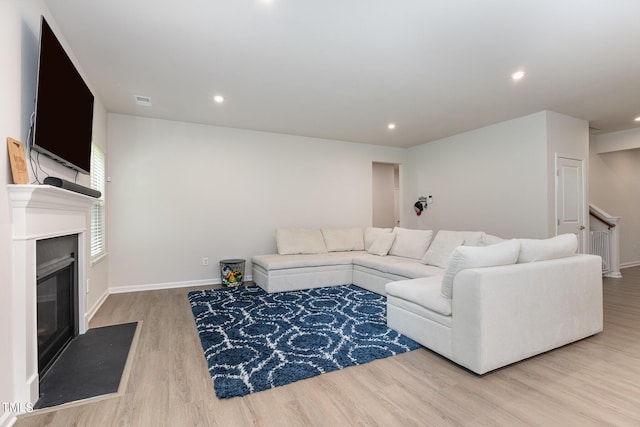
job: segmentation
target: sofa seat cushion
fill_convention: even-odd
[[[254,256],[251,260],[253,264],[259,266],[268,271],[287,269],[310,267],[330,266],[337,265],[352,265],[354,257],[359,256],[366,253],[362,251],[349,251],[347,252],[334,252],[322,254],[306,255],[302,254],[290,255],[280,255],[276,254],[260,255]]]
[[[384,257],[371,254],[363,254],[353,258],[354,265],[358,265],[385,272],[387,271],[389,265],[396,264],[400,264],[415,263],[416,260],[408,258],[390,255],[384,256]]]
[[[408,258],[393,256],[389,255],[384,257],[368,254],[354,257],[353,262],[354,266],[363,267],[380,272],[407,278],[412,278],[434,276],[442,276],[445,270],[437,267],[425,265],[416,260]]]
[[[428,277],[387,283],[386,288],[387,296],[392,296],[398,299],[410,302],[423,308],[434,312],[444,316],[451,316],[452,310],[452,300],[441,295],[441,288],[442,276],[438,277]]]
[[[419,262],[412,262],[410,263],[398,263],[389,265],[386,272],[387,273],[412,279],[424,277],[443,276],[446,270],[439,267],[423,264]]]

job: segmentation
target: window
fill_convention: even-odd
[[[105,229],[105,177],[106,173],[105,162],[105,153],[98,147],[92,144],[90,171],[90,176],[91,188],[101,192],[101,197],[94,202],[91,209],[91,231],[90,254],[93,260],[106,254]]]

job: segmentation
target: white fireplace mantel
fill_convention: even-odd
[[[16,401],[36,403],[39,393],[36,294],[36,240],[74,234],[78,234],[78,326],[80,334],[86,332],[87,322],[85,312],[87,249],[89,248],[90,208],[95,199],[91,197],[48,185],[7,185],[11,213],[12,231],[12,317],[16,323],[13,328],[12,347],[15,368],[14,375],[14,386]]]
[[[9,202],[12,208],[13,238],[17,239],[43,238],[61,235],[61,232],[80,229],[81,232],[86,229],[88,214],[91,204],[96,200],[92,197],[47,185],[8,185]]]

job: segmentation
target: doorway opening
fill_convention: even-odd
[[[400,225],[400,165],[391,163],[372,162],[372,226],[386,228],[392,228]]]

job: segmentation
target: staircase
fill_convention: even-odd
[[[605,277],[616,278],[621,278],[620,267],[619,239],[620,231],[619,222],[621,217],[612,216],[607,213],[596,205],[589,204],[590,220],[590,253],[601,256],[602,258],[602,272]]]

